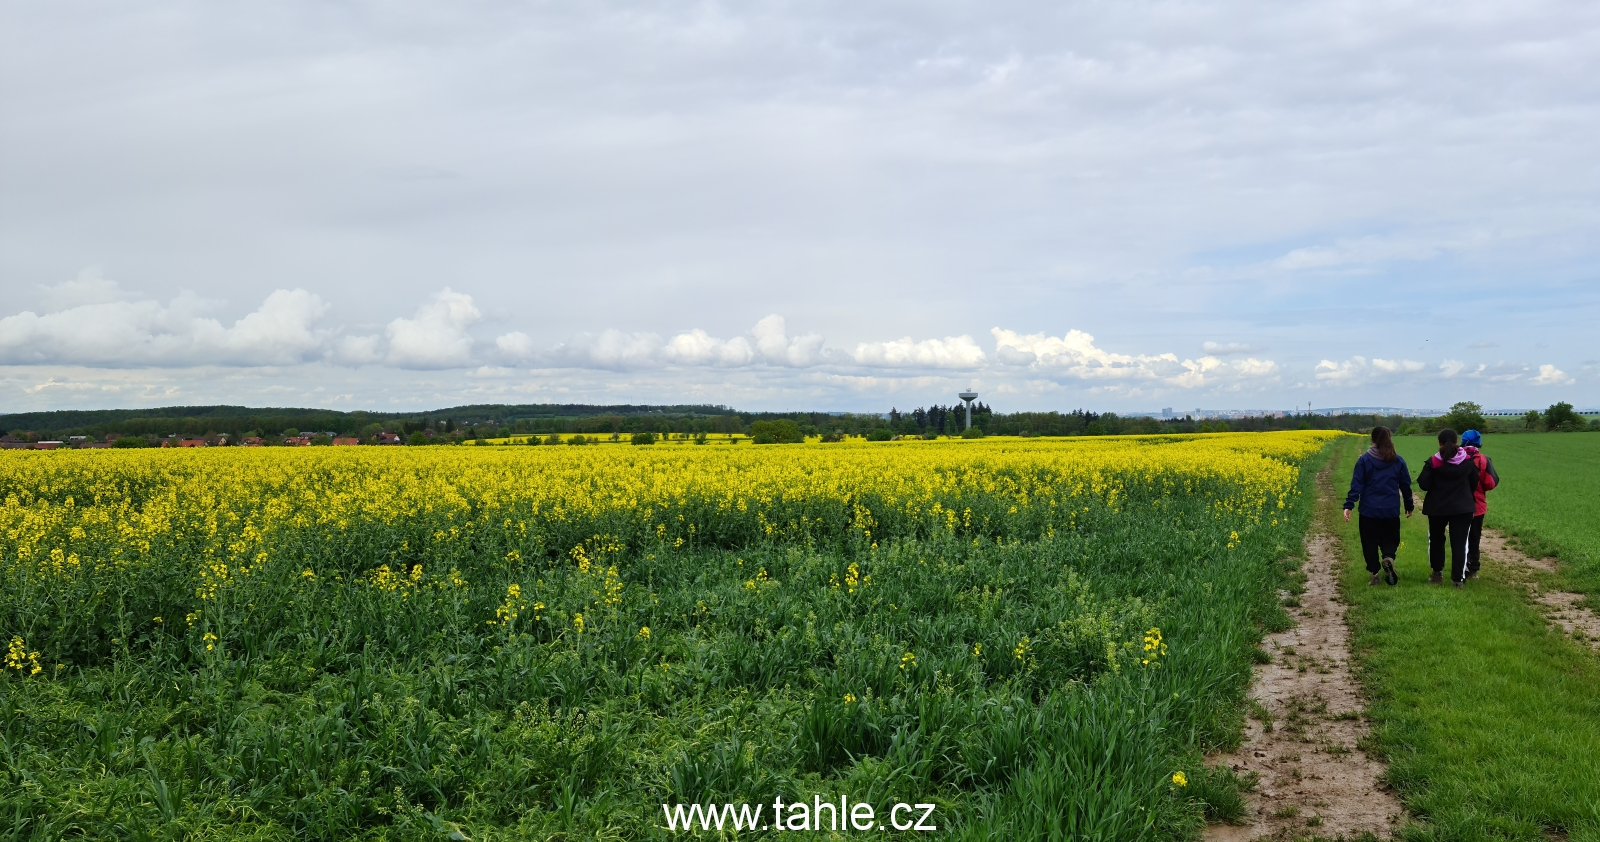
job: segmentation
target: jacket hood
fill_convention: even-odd
[[[1470,457],[1465,447],[1459,447],[1456,451],[1454,455],[1447,460],[1442,458],[1440,454],[1436,453],[1430,459],[1436,467],[1446,464],[1458,465],[1468,460]]]

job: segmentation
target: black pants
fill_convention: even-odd
[[[1362,550],[1368,573],[1379,573],[1381,558],[1395,558],[1400,541],[1400,517],[1368,517],[1363,515],[1359,517],[1359,531]]]
[[[1469,512],[1457,515],[1429,515],[1429,556],[1431,569],[1435,572],[1442,572],[1445,561],[1447,528],[1451,563],[1451,581],[1460,582],[1464,580],[1468,534],[1471,528],[1473,515]]]
[[[1471,522],[1467,547],[1467,559],[1466,568],[1469,573],[1477,573],[1480,568],[1480,546],[1485,515],[1475,515]]]

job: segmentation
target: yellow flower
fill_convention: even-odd
[[[27,650],[23,637],[13,636],[10,641],[6,658],[6,666],[32,676],[42,671],[42,667],[39,661],[40,652]]]
[[[648,641],[651,637],[651,632],[649,626],[642,626],[636,636],[643,641]]]
[[[1173,784],[1179,787],[1184,787],[1188,784],[1188,779],[1183,771],[1177,771],[1173,773],[1171,780]]]
[[[851,704],[857,701],[857,697],[852,693],[846,692],[843,697],[843,700],[846,705]]]
[[[585,621],[582,613],[581,612],[574,614],[573,623],[575,628],[578,633],[583,633],[585,628]]]
[[[914,654],[910,652],[905,652],[900,659],[900,670],[906,670],[909,668],[915,668],[917,662]]]

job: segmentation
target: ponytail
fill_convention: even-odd
[[[1386,462],[1392,462],[1398,457],[1392,439],[1391,431],[1386,426],[1375,426],[1371,433],[1371,439],[1380,459]]]
[[[1438,434],[1437,439],[1440,445],[1439,454],[1447,460],[1454,457],[1459,448],[1457,444],[1457,434],[1452,428],[1444,428]]]

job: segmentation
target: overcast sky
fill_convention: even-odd
[[[1464,399],[1499,408],[1600,402],[1600,3],[1239,2],[660,4],[0,2],[0,411],[218,403],[410,410],[471,402],[720,403],[751,409],[885,410],[941,402],[970,384],[997,410],[1441,406]]]

